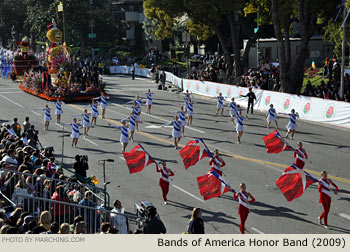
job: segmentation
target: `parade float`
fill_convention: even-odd
[[[24,37],[21,42],[17,42],[17,44],[20,48],[20,52],[15,55],[13,59],[14,68],[14,72],[15,72],[17,76],[23,76],[25,72],[38,65],[38,61],[34,55],[30,52],[30,45],[27,37]]]
[[[47,25],[48,31],[46,36],[50,44],[47,47],[45,59],[45,67],[38,68],[41,70],[33,68],[24,72],[23,80],[20,85],[19,88],[28,93],[50,101],[56,101],[58,96],[63,101],[74,101],[89,100],[101,94],[101,84],[90,79],[84,82],[84,84],[77,82],[74,76],[74,64],[72,61],[70,48],[64,43],[62,43],[63,33],[58,29],[54,20]]]

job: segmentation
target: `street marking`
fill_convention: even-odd
[[[285,169],[286,168],[290,166],[288,165],[282,164],[269,161],[266,161],[253,158],[245,157],[237,154],[231,153],[228,152],[228,151],[221,148],[216,147],[210,144],[207,144],[208,148],[210,146],[215,149],[215,148],[223,151],[222,155],[250,162],[258,163],[267,167],[271,166],[278,167]],[[156,141],[174,146],[173,142],[145,132],[140,131],[138,132],[134,132],[137,134],[142,135],[151,139],[156,140]],[[350,179],[347,179],[330,175],[328,173],[328,177],[335,180],[345,183],[350,184]],[[119,122],[111,119],[105,118],[104,120],[117,125],[119,126],[123,125]],[[318,171],[314,171],[306,169],[303,169],[306,171],[310,173],[315,175],[319,175],[320,173]],[[68,105],[79,110],[83,110],[80,107],[72,104]],[[177,145],[182,148],[186,145],[182,144]],[[189,139],[193,139],[195,138],[186,137]],[[102,118],[101,115],[100,118]]]
[[[18,88],[14,88],[2,87],[1,89],[3,90],[4,89],[17,90],[18,90]],[[22,93],[24,92],[19,92]]]
[[[175,185],[171,184],[173,187],[179,190],[192,197],[195,199],[196,199],[201,202],[204,203],[205,203],[205,201],[192,194],[181,188]]]
[[[338,215],[350,221],[350,215],[344,214],[345,213],[341,213]]]
[[[6,97],[2,95],[0,95],[0,96],[14,104],[22,108],[24,108],[24,106]]]
[[[0,94],[11,94],[22,93],[24,92],[0,92]]]
[[[64,127],[56,122],[56,123],[54,124],[58,126],[62,128]]]
[[[83,139],[92,144],[96,146],[98,146],[98,144],[97,144],[92,141],[88,139],[84,136],[84,138]]]
[[[121,160],[126,161],[125,158],[121,157],[119,157]]]
[[[174,126],[168,125],[148,125],[150,126],[146,126],[145,128],[149,128],[156,129],[163,127],[169,127],[170,128]]]
[[[252,230],[260,234],[266,234],[257,229],[253,227],[251,227]]]
[[[31,111],[32,113],[38,116],[40,116],[42,115],[34,111]]]

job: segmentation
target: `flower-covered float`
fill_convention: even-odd
[[[84,78],[79,78],[78,75],[76,66],[71,57],[71,50],[64,42],[62,45],[62,32],[58,29],[54,20],[49,24],[47,25],[48,31],[46,36],[51,45],[46,52],[46,67],[41,67],[33,68],[25,72],[23,80],[20,85],[19,88],[26,92],[47,100],[52,101],[56,101],[59,96],[62,101],[71,101],[88,100],[100,95],[101,91],[101,84],[98,76],[94,75],[94,78],[87,78],[90,76],[88,73],[84,74]]]
[[[14,70],[16,74],[16,75],[21,76],[23,75],[25,71],[27,71],[33,67],[37,66],[38,65],[38,61],[34,55],[30,52],[30,45],[27,37],[24,37],[21,42],[16,42],[20,49],[20,52],[15,55],[13,59],[14,66]]]

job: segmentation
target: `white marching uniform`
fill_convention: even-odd
[[[230,110],[230,116],[232,117],[236,116],[237,107],[235,102],[230,102],[229,106]]]
[[[266,116],[267,114],[267,122],[272,122],[277,120],[277,114],[275,109],[274,108],[270,108],[267,113]]]
[[[173,123],[172,136],[175,138],[183,137],[182,136],[180,128],[180,125],[178,121],[174,120]]]
[[[223,109],[224,108],[224,104],[223,103],[224,97],[220,96],[218,97],[217,106],[218,109]]]
[[[47,122],[51,121],[52,120],[50,110],[51,109],[45,108],[45,112],[44,121]]]
[[[128,143],[129,139],[128,130],[123,124],[121,127],[121,131],[120,142],[123,143]]]
[[[152,97],[151,93],[147,93],[147,98],[146,105],[152,105]]]
[[[74,138],[79,138],[80,134],[79,130],[79,126],[75,123],[72,123],[72,132],[71,136],[74,140]]]
[[[60,102],[56,102],[56,106],[55,115],[62,115],[63,113],[62,108],[62,104]]]
[[[186,120],[185,113],[182,111],[180,111],[179,116],[179,121],[181,125],[181,127],[184,127],[186,124]]]
[[[129,130],[131,131],[135,131],[136,122],[136,118],[133,114],[131,117],[130,115],[129,122]]]
[[[100,106],[101,110],[105,109],[106,107],[106,102],[107,104],[106,97],[102,96],[101,95],[101,99]]]
[[[193,110],[193,106],[192,103],[188,102],[187,107],[187,112],[188,116],[193,116],[194,112]]]
[[[90,126],[90,116],[86,113],[84,113],[83,118],[83,128],[89,128]]]
[[[92,104],[91,106],[92,108],[92,113],[91,114],[93,118],[97,118],[99,115],[98,108],[97,110],[97,105],[96,104]]]
[[[185,96],[184,101],[185,99],[184,104],[184,108],[186,112],[188,108],[188,101],[190,97],[188,97],[190,96],[186,94],[186,98]]]
[[[236,123],[236,132],[238,133],[243,131],[244,127],[243,123],[245,119],[242,116],[238,114],[238,111],[236,114],[235,125]]]
[[[299,117],[298,115],[294,114],[290,114],[290,118],[288,123],[286,127],[289,130],[295,130],[297,125],[296,122],[296,118]]]

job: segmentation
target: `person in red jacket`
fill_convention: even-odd
[[[239,204],[238,213],[240,217],[241,225],[240,223],[239,231],[243,234],[244,234],[245,228],[245,223],[247,219],[248,215],[250,211],[248,205],[250,203],[251,203],[255,202],[255,198],[248,192],[246,190],[246,185],[243,183],[241,183],[240,186],[241,191],[237,193],[234,194],[234,200],[239,200]],[[249,200],[249,198],[250,196],[251,200]]]
[[[157,172],[161,173],[161,176],[159,182],[159,186],[160,186],[162,190],[162,194],[164,202],[164,204],[167,204],[167,195],[169,191],[169,176],[174,176],[174,174],[171,170],[166,167],[166,163],[164,162],[160,162],[160,163],[162,166],[160,169],[157,163],[156,164],[156,168]]]
[[[296,158],[296,162],[295,163],[298,168],[303,169],[304,165],[305,165],[305,161],[308,157],[307,153],[306,152],[302,147],[302,142],[298,142],[298,146],[294,151],[294,158]]]
[[[318,218],[320,225],[322,225],[322,219],[324,219],[324,227],[328,229],[328,215],[330,210],[331,202],[331,191],[330,184],[334,187],[336,191],[333,193],[337,195],[338,189],[337,185],[331,181],[333,180],[327,178],[327,173],[328,172],[324,171],[321,174],[322,178],[319,181],[319,185],[318,190],[320,194],[319,203],[321,203],[324,211],[322,213]]]
[[[216,149],[215,148],[214,154],[214,158],[211,158],[209,164],[211,166],[211,170],[209,171],[214,171],[220,175],[221,177],[223,174],[221,167],[225,166],[225,162],[224,161],[219,155],[219,151]]]

